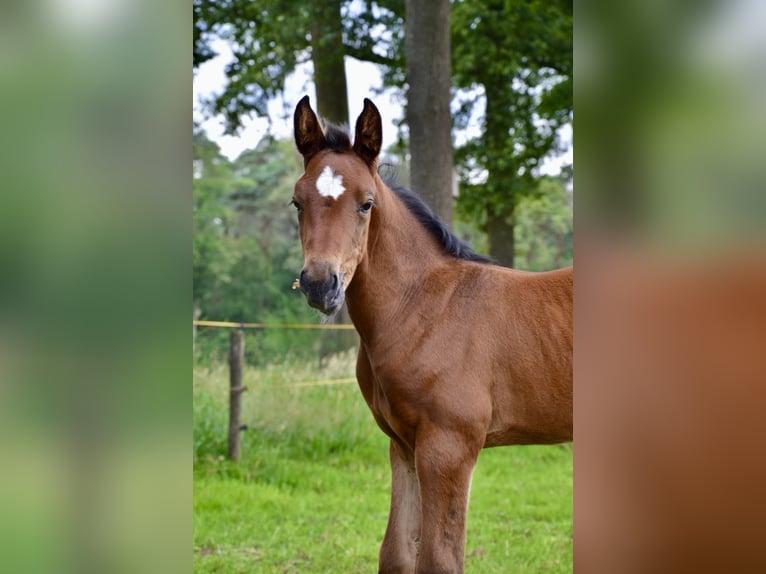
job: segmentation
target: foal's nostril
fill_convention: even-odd
[[[300,279],[304,279],[306,274],[306,268],[302,269],[300,275]]]
[[[332,274],[332,289],[337,289],[339,281],[338,273],[334,272]]]

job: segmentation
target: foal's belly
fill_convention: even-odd
[[[553,444],[573,441],[573,417],[571,388],[563,385],[557,388],[553,386],[546,387],[546,393],[534,393],[510,392],[505,395],[493,396],[493,418],[486,435],[485,447],[509,445],[542,444]]]
[[[540,429],[528,428],[521,426],[511,425],[496,429],[490,429],[486,437],[484,448],[499,446],[514,445],[545,444],[554,444],[568,442],[572,441],[572,430],[565,428],[544,430]]]
[[[547,444],[554,444],[573,441],[573,399],[571,369],[566,362],[563,368],[555,369],[544,360],[524,363],[520,361],[505,365],[504,377],[494,379],[492,386],[492,419],[486,434],[485,447],[508,445]],[[492,373],[498,373],[502,369],[496,369]]]

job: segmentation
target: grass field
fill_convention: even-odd
[[[225,460],[228,382],[226,366],[194,369],[194,573],[376,573],[377,553],[386,526],[389,498],[388,440],[374,423],[356,385],[293,386],[297,383],[353,377],[354,354],[336,356],[325,364],[280,366],[245,370],[244,382],[249,388],[243,398],[243,422],[250,426],[243,436],[241,461],[234,463]],[[501,448],[482,451],[473,479],[468,526],[465,572],[470,573],[563,573],[572,571],[572,453],[570,445]]]

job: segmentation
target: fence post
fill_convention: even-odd
[[[230,374],[230,394],[229,417],[228,446],[228,460],[238,460],[240,457],[241,397],[246,388],[242,386],[242,378],[244,358],[244,344],[243,331],[239,329],[233,329],[230,334],[229,364]]]

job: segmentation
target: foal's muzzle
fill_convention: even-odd
[[[342,278],[338,272],[330,269],[328,265],[315,265],[310,268],[306,267],[301,272],[299,284],[301,290],[306,296],[308,304],[325,314],[330,315],[339,309],[344,300],[343,282]]]

